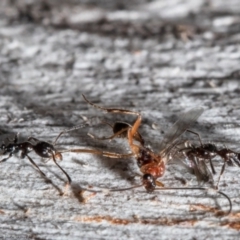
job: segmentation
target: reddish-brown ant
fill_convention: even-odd
[[[73,130],[81,128],[87,125],[87,123],[85,123],[72,128],[67,130],[62,131],[56,138],[53,144],[43,141],[33,137],[29,137],[27,141],[22,142],[18,143],[18,135],[16,134],[14,138],[11,142],[6,145],[2,144],[0,148],[3,152],[2,155],[8,154],[8,157],[2,159],[0,162],[3,162],[7,160],[13,156],[13,154],[18,154],[16,153],[20,152],[20,156],[22,159],[26,157],[40,173],[42,175],[45,177],[47,176],[45,174],[28,154],[33,151],[39,156],[43,158],[49,159],[53,159],[54,162],[63,173],[64,173],[68,180],[68,184],[71,184],[71,179],[70,177],[64,169],[57,163],[57,159],[62,160],[62,156],[61,152],[57,151],[54,146],[55,146],[57,141],[62,134],[69,132]]]
[[[147,192],[152,192],[155,190],[182,190],[186,189],[193,190],[208,190],[208,188],[201,187],[193,188],[156,188],[156,186],[162,186],[162,184],[156,180],[163,176],[165,171],[166,165],[170,158],[172,149],[176,146],[177,140],[198,118],[202,114],[203,110],[202,108],[193,109],[184,114],[178,119],[170,130],[165,134],[164,138],[160,144],[159,153],[155,153],[150,149],[144,146],[144,141],[138,130],[141,124],[142,117],[140,113],[128,110],[112,108],[101,107],[91,102],[83,95],[84,100],[88,103],[94,107],[106,112],[111,113],[117,113],[137,116],[137,118],[133,125],[123,122],[117,122],[112,126],[113,130],[113,135],[109,137],[99,138],[102,139],[111,139],[122,136],[127,138],[131,151],[131,153],[127,154],[123,154],[92,149],[74,149],[66,150],[67,152],[84,153],[89,153],[96,154],[111,158],[124,158],[135,157],[140,170],[143,174],[142,179],[142,184],[128,188],[120,189],[112,189],[109,191],[123,191],[144,186]],[[230,208],[229,212],[231,212],[232,205],[231,201],[227,195],[222,192],[218,191],[218,193],[224,196],[229,202]]]

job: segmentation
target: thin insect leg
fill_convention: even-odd
[[[59,168],[66,176],[68,180],[69,185],[70,185],[72,181],[70,177],[67,173],[57,162],[53,153],[52,152],[52,157],[54,162]]]
[[[32,140],[36,142],[40,142],[40,140],[34,137],[30,137],[26,140],[31,141]]]
[[[193,166],[193,170],[194,174],[197,178],[197,181],[200,182],[201,182],[202,178],[202,174],[199,167],[200,167],[200,164],[197,157],[193,156],[194,157],[190,160],[192,160],[194,165]]]
[[[225,160],[220,173],[219,176],[216,187],[215,187],[217,190],[220,182],[220,180],[225,170],[226,165],[226,161]]]
[[[45,177],[46,177],[45,173],[43,173],[41,169],[39,167],[32,159],[33,158],[30,158],[27,154],[24,156],[27,156],[28,160],[33,164],[40,173],[42,175]]]
[[[134,154],[133,153],[127,154],[121,154],[110,152],[103,151],[90,149],[68,149],[70,150],[66,150],[59,152],[62,153],[68,152],[83,153],[89,153],[94,154],[101,155],[105,157],[114,158],[128,158],[134,156]]]
[[[186,131],[187,131],[193,134],[197,135],[197,136],[199,139],[199,141],[201,145],[202,148],[203,146],[203,144],[199,133],[195,132],[191,130],[187,129]]]
[[[109,123],[105,121],[103,121],[100,123],[105,124],[112,128],[113,130],[113,125],[112,125]]]
[[[116,137],[127,137],[128,128],[129,129],[133,126],[129,124],[124,122],[116,122],[113,126],[109,123],[104,121],[101,122],[103,123],[110,126],[112,129],[114,133],[114,134],[108,137],[103,137],[99,138],[89,133],[88,135],[93,138],[99,140],[110,140],[115,138]],[[144,145],[144,141],[140,133],[139,132],[135,132],[137,133],[134,136],[134,140],[138,141],[142,146]],[[128,127],[125,127],[116,131],[117,130],[116,128],[118,124],[122,124],[126,126]],[[121,136],[123,134],[125,135]],[[125,134],[126,133],[126,136]]]
[[[216,172],[212,162],[212,158],[209,159],[211,169],[213,174],[216,174]]]
[[[187,129],[186,131],[187,131],[193,134],[197,135],[198,139],[199,137],[199,141],[200,143],[202,148],[204,148],[203,145],[200,135],[200,134],[191,130]],[[216,174],[216,172],[212,162],[212,160],[210,157],[209,162],[210,160],[210,166],[213,174]]]
[[[162,182],[158,181],[154,182],[156,183],[156,186],[160,187],[164,187],[165,186]]]
[[[113,139],[118,136],[127,131],[129,128],[124,128],[126,129],[123,129],[114,134],[109,137],[100,137],[102,138],[96,137],[96,136],[89,133],[87,134],[92,138],[98,140],[109,140]]]
[[[139,112],[135,112],[130,110],[119,109],[113,108],[107,108],[99,106],[91,102],[82,94],[83,97],[86,102],[96,108],[106,112],[115,113],[127,114],[131,115],[135,115],[139,116],[140,114]]]
[[[90,124],[88,123],[84,123],[73,127],[69,129],[67,129],[59,133],[59,135],[58,135],[53,143],[53,145],[56,145],[57,140],[62,136],[60,135],[76,130],[82,128]]]
[[[229,215],[231,213],[232,209],[232,204],[231,199],[228,197],[229,196],[224,193],[220,191],[218,191],[216,192],[223,196],[228,200],[229,204],[229,210],[226,215]]]
[[[10,153],[9,156],[1,160],[0,159],[0,163],[3,162],[7,161],[8,159],[12,157],[12,153]]]
[[[137,145],[133,143],[134,137],[135,135],[138,131],[139,125],[140,127],[141,121],[142,119],[140,114],[139,114],[137,119],[133,125],[128,131],[128,141],[131,148],[134,154],[138,154],[140,149],[141,148]]]
[[[15,134],[13,139],[8,138],[6,139],[10,142],[12,142],[16,144],[18,141],[18,137],[19,133],[18,133],[16,134]]]
[[[13,142],[14,142],[16,145],[18,141],[18,137],[19,133],[17,133],[14,138]]]

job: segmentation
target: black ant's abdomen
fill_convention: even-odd
[[[41,157],[46,158],[50,158],[55,154],[55,150],[52,144],[45,142],[41,141],[43,142],[38,142],[37,144],[33,146],[33,148],[36,153],[37,154]]]

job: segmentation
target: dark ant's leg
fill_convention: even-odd
[[[8,136],[7,140],[10,142],[12,142],[16,144],[18,141],[18,137],[19,133],[15,134],[13,139],[10,139]]]
[[[235,155],[233,159],[234,161],[238,166],[239,168],[240,166],[240,153],[235,153]]]
[[[225,170],[226,165],[226,161],[225,160],[220,173],[219,176],[216,187],[215,187],[217,190],[220,182],[221,177],[223,174]]]
[[[212,158],[209,159],[209,160],[212,173],[215,174],[216,174],[216,172],[212,162]]]
[[[39,167],[32,159],[33,158],[30,158],[27,154],[25,155],[28,159],[35,167],[40,173],[42,176],[46,177],[45,173],[43,173]]]
[[[191,130],[187,129],[186,131],[191,133],[197,135],[197,136],[199,139],[199,141],[201,145],[202,148],[203,146],[203,144],[199,133],[195,132]]]
[[[13,154],[11,153],[10,152],[9,156],[1,160],[0,159],[0,163],[3,162],[7,161],[8,159],[12,157]]]
[[[67,173],[57,162],[53,153],[52,152],[52,157],[54,162],[65,175],[66,176],[68,180],[68,184],[70,185],[72,181],[70,177]]]
[[[16,134],[13,141],[16,145],[18,141],[18,134]]]
[[[201,145],[202,148],[203,146],[203,144],[199,133],[195,132],[191,130],[187,129],[186,131],[187,131],[193,134],[197,135],[197,136],[199,139],[199,141]],[[213,174],[216,174],[216,172],[212,162],[212,161],[211,157],[209,160],[210,162],[210,166]]]
[[[31,141],[32,140],[36,142],[40,142],[40,140],[36,138],[32,137],[30,137],[26,140]]]

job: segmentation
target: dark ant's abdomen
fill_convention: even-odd
[[[36,153],[37,154],[41,157],[46,158],[51,158],[55,151],[53,145],[46,142],[41,142],[37,143],[37,144],[33,146],[33,148]]]

